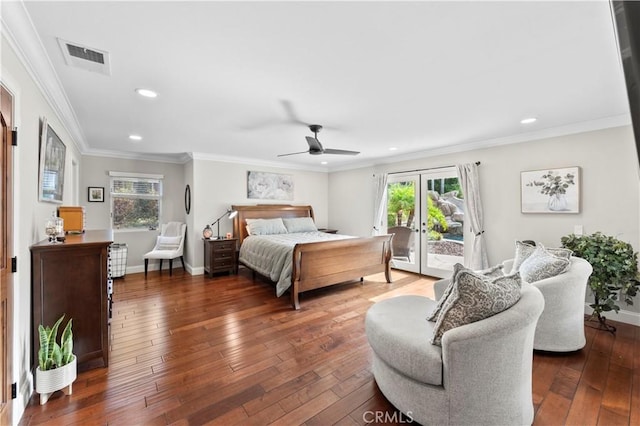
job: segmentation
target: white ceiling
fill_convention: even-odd
[[[67,127],[78,126],[85,153],[102,153],[145,157],[151,153],[180,157],[185,152],[201,158],[242,159],[274,165],[330,170],[387,162],[394,156],[409,158],[419,152],[445,152],[630,123],[623,73],[619,60],[608,1],[570,2],[362,2],[185,2],[124,1],[30,2],[1,6],[26,8],[78,122],[68,119]],[[57,38],[110,52],[111,76],[66,66]],[[279,154],[306,150],[310,130],[294,120],[325,125],[319,137],[325,147],[361,151],[359,157],[307,154],[278,158]],[[141,98],[133,90],[142,87],[158,91],[156,100]],[[539,118],[534,124],[522,125],[519,120],[532,116]],[[134,143],[127,136],[135,132],[144,138]]]

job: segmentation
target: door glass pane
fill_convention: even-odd
[[[395,235],[392,242],[393,254],[393,267],[409,271],[419,272],[419,236],[417,232],[419,217],[419,212],[416,203],[416,191],[418,184],[418,176],[407,177],[390,179],[387,188],[387,232]]]
[[[427,272],[444,271],[451,271],[456,263],[464,263],[464,243],[463,234],[465,214],[464,196],[455,169],[451,168],[423,175],[423,183],[426,187],[426,196],[423,197],[427,214],[427,229],[428,239],[426,251],[426,266]]]

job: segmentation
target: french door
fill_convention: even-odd
[[[419,173],[397,174],[389,176],[387,190],[387,232],[394,234],[393,247],[394,251],[393,264],[394,268],[437,277],[448,277],[456,263],[464,263],[464,196],[459,183],[456,169],[452,167],[424,170]]]

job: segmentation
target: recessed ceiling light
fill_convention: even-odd
[[[139,135],[131,134],[133,135],[129,135],[129,139],[134,141],[138,141],[142,140],[142,137]]]
[[[159,95],[154,91],[148,89],[138,88],[134,90],[140,95],[144,97],[153,98],[157,97]]]
[[[531,118],[527,118],[520,120],[521,124],[529,124],[534,122],[537,121],[537,118],[533,117],[529,117]]]
[[[389,149],[390,151],[394,151],[398,149],[397,147],[390,147]]]
[[[322,161],[321,164],[324,165],[328,164],[328,162],[326,161]]]

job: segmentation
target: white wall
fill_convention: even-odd
[[[491,265],[513,256],[515,240],[532,239],[551,247],[560,245],[560,237],[574,232],[574,225],[582,225],[586,234],[601,231],[630,243],[637,252],[640,248],[640,231],[639,226],[640,208],[638,164],[631,127],[627,126],[530,142],[430,157],[354,170],[331,173],[329,177],[329,216],[331,225],[353,235],[369,235],[373,219],[373,174],[378,171],[394,172],[482,161],[479,169],[483,200],[488,257]],[[520,208],[520,171],[566,167],[581,166],[581,212],[577,214],[522,214]],[[622,309],[640,313],[640,302],[633,305],[620,304]]]
[[[9,355],[12,359],[13,369],[13,381],[18,383],[18,397],[13,403],[14,425],[19,420],[31,394],[33,387],[30,369],[31,327],[31,297],[30,246],[45,238],[44,230],[45,220],[57,210],[58,204],[38,202],[39,122],[45,116],[49,124],[66,146],[65,179],[63,199],[64,204],[72,203],[74,182],[72,162],[79,164],[81,160],[76,144],[58,118],[56,113],[43,96],[40,90],[20,61],[3,35],[1,43],[2,58],[0,79],[14,96],[14,122],[19,131],[18,146],[14,151],[14,252],[18,258],[18,272],[14,274],[13,339],[13,353]]]
[[[317,227],[326,227],[328,222],[328,178],[327,173],[249,165],[245,164],[231,163],[200,159],[196,156],[193,162],[193,176],[192,195],[193,227],[188,231],[192,255],[193,274],[203,273],[204,264],[203,259],[202,231],[205,226],[212,223],[234,204],[242,205],[274,203],[279,204],[308,204],[313,206]],[[294,199],[290,201],[247,199],[247,171],[259,171],[292,175],[294,183]],[[220,232],[223,236],[228,232],[232,232],[233,221],[223,217],[220,223]],[[216,226],[213,233],[217,232]]]
[[[83,156],[80,172],[80,205],[85,207],[87,229],[107,229],[111,228],[110,215],[110,171],[155,174],[163,175],[163,196],[160,222],[165,223],[171,221],[185,222],[184,198],[185,178],[183,165],[173,163],[92,156]],[[144,271],[143,255],[154,247],[159,230],[120,231],[114,229],[114,242],[127,244],[128,251],[127,258],[127,273]],[[105,202],[87,202],[87,190],[88,186],[105,188]],[[149,270],[157,269],[159,262],[150,261]],[[168,268],[168,262],[164,262],[163,267]]]

